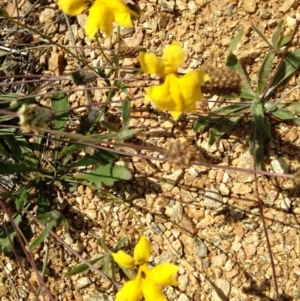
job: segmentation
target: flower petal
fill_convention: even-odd
[[[116,301],[139,301],[142,296],[142,280],[140,276],[138,276],[133,280],[126,282],[116,295]]]
[[[162,110],[167,109],[169,110],[174,108],[174,102],[171,97],[170,94],[170,76],[166,76],[164,83],[162,85],[154,86],[145,89],[146,95],[146,100],[150,100],[150,101],[154,102],[158,110]]]
[[[101,0],[103,1],[103,5],[105,5],[110,9],[114,16],[114,22],[120,26],[127,27],[132,27],[133,25],[131,17],[131,15],[138,17],[137,13],[134,12],[129,9],[124,3],[119,0],[113,0],[105,1]]]
[[[140,61],[141,69],[146,73],[151,74],[155,74],[161,77],[164,77],[163,67],[164,68],[162,61],[153,53],[150,53],[140,52],[138,57],[139,63]]]
[[[165,47],[162,58],[164,66],[164,71],[165,75],[169,74],[174,73],[176,72],[179,65],[183,62],[184,58],[184,53],[183,49],[180,44],[176,41],[171,41],[173,42],[169,45]]]
[[[151,245],[149,241],[145,236],[141,236],[139,240],[134,249],[134,253],[133,256],[135,263],[135,265],[141,265],[147,262],[151,254]]]
[[[114,18],[113,12],[105,5],[103,3],[101,0],[96,0],[93,4],[89,11],[89,15],[88,20],[85,26],[85,31],[87,35],[90,39],[94,38],[95,34],[97,33],[98,29],[100,29],[108,36],[112,35],[111,34]]]
[[[57,3],[57,4],[62,11],[68,15],[73,16],[80,14],[83,10],[87,8],[87,2],[84,0],[59,0]]]
[[[121,250],[120,249],[117,253],[111,252],[111,254],[115,262],[120,266],[126,268],[133,268],[134,266],[134,258],[123,251]]]
[[[175,278],[179,268],[178,266],[170,263],[165,263],[156,266],[151,270],[148,273],[148,280],[153,282],[157,284],[166,285],[178,285],[178,281]]]
[[[167,299],[164,294],[160,286],[152,282],[147,279],[142,279],[142,291],[146,301],[167,301]]]

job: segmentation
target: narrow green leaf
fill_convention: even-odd
[[[34,240],[30,245],[30,249],[33,249],[40,245],[48,236],[49,234],[48,230],[44,229]],[[46,225],[51,229],[52,229],[56,223],[56,222],[57,221],[53,220]]]
[[[266,44],[271,48],[269,49],[273,49],[273,47],[262,32],[255,26],[252,24],[252,27],[255,32],[261,37],[264,42],[266,42]]]
[[[131,174],[125,167],[121,166],[113,166],[113,164],[106,164],[108,165],[101,166],[87,174],[81,175],[74,175],[73,178],[78,179],[86,180],[97,187],[100,188],[102,187],[102,183],[108,186],[112,186],[116,181],[123,180],[127,180],[131,179]]]
[[[69,271],[65,274],[70,276],[85,272],[86,271],[90,268],[85,264],[80,264],[70,271]],[[89,263],[93,265],[104,258],[107,255],[101,255],[101,256],[89,261]]]
[[[71,145],[66,147],[59,152],[59,155],[64,156],[66,155],[75,153],[80,151],[84,148],[88,146],[77,144],[73,144]]]
[[[193,128],[194,131],[199,131],[203,129],[211,123],[211,122],[210,118],[204,117],[200,117],[196,122]]]
[[[16,207],[18,211],[21,211],[23,208],[25,202],[27,202],[27,191],[25,187],[24,187],[19,191],[20,195],[18,197],[17,196],[15,201],[16,203]]]
[[[299,69],[300,65],[300,48],[292,53],[289,53],[285,58],[283,62],[278,70],[274,76],[271,88],[267,91],[266,96],[266,97],[272,93],[278,85],[284,81],[287,78]]]
[[[272,36],[272,39],[271,39],[273,47],[277,52],[278,47],[278,43],[280,35],[282,28],[283,23],[284,19],[280,20]]]
[[[53,110],[57,113],[56,114],[54,122],[55,129],[59,131],[63,130],[66,123],[68,119],[68,115],[70,107],[69,105],[67,96],[65,92],[58,92],[54,94],[53,94],[51,98],[51,102]]]
[[[269,51],[263,61],[259,71],[258,74],[258,94],[261,94],[263,91],[267,83],[269,77],[272,70],[272,66],[275,55],[273,51]]]
[[[249,144],[250,148],[249,151],[252,156],[254,156],[254,147],[256,147],[255,150],[255,168],[261,171],[264,158],[264,134],[260,131],[255,129],[255,125],[250,136]],[[253,131],[256,131],[256,134],[254,135],[255,132]],[[256,139],[253,138],[256,137]]]
[[[124,237],[120,239],[117,243],[114,249],[114,252],[116,252],[121,248],[128,242],[129,238],[128,237]]]
[[[222,115],[226,117],[226,115],[235,113],[240,111],[243,110],[249,106],[242,103],[237,103],[239,104],[234,104],[219,108],[215,110],[209,112],[208,114],[211,115],[215,116],[216,115]]]
[[[262,103],[258,102],[259,101],[254,101],[251,106],[250,110],[254,118],[255,124],[258,130],[259,131],[265,135],[270,138],[271,136],[271,131],[270,124],[267,118],[265,118],[264,114],[263,107]]]
[[[245,30],[241,29],[231,42],[229,46],[228,52],[229,54],[232,53],[232,52],[236,47],[241,38],[242,38],[244,31]]]
[[[134,136],[135,134],[135,130],[125,130],[123,131],[118,133],[118,139],[121,140],[125,140],[130,138]]]
[[[115,161],[119,158],[119,155],[116,154],[111,152],[103,151],[99,151],[92,155],[87,155],[78,161],[72,164],[67,166],[68,169],[81,166],[86,166],[93,165],[97,166],[114,162]]]
[[[12,246],[10,241],[12,241],[13,242],[16,235],[16,233],[11,223],[7,223],[6,226],[8,233],[6,233],[3,226],[0,229],[0,253],[4,252],[6,253],[10,253],[12,250]],[[22,216],[21,214],[17,214],[17,215],[14,219],[15,224],[18,225],[19,225],[22,220]]]
[[[102,122],[101,120],[101,125],[108,129],[109,130],[113,132],[117,132],[119,131],[118,128],[115,127],[109,123],[104,120]]]
[[[5,139],[6,144],[9,146],[13,155],[16,159],[19,162],[29,167],[38,167],[38,161],[30,146],[24,137],[20,136],[7,136]]]
[[[102,268],[102,272],[106,275],[110,277],[111,277],[111,269],[112,265],[114,265],[112,257],[110,254],[109,252],[108,255],[107,253],[104,259],[104,264]]]
[[[289,43],[293,35],[292,34],[288,34],[286,35],[281,37],[278,42],[278,49],[279,47],[278,52],[279,52],[282,47],[288,43]]]
[[[229,53],[228,57],[227,55],[226,65],[230,70],[234,70],[238,72],[241,76],[243,81],[242,84],[242,94],[244,95],[248,95],[250,96],[249,98],[253,100],[256,94],[252,89],[250,83],[246,74],[242,66],[235,55],[233,53]]]
[[[210,146],[217,142],[221,137],[229,131],[233,129],[234,127],[239,121],[242,117],[241,115],[240,117],[226,118],[222,118],[210,129],[209,134],[209,139],[208,143]]]
[[[283,120],[295,119],[297,117],[295,116],[294,116],[290,110],[286,109],[278,108],[278,107],[270,113],[272,113],[272,114],[278,118],[282,119]]]
[[[14,173],[18,174],[26,172],[31,172],[33,171],[38,172],[42,171],[38,168],[32,167],[19,164],[7,163],[0,162],[0,174],[3,175],[7,175],[14,174]]]
[[[123,129],[126,130],[128,129],[130,119],[131,107],[131,102],[130,102],[128,97],[127,97],[123,104],[122,111],[122,115]]]

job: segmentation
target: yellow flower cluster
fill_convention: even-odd
[[[141,236],[137,244],[134,249],[133,257],[120,250],[116,253],[112,253],[113,258],[116,263],[122,267],[127,268],[131,268],[138,266],[138,270],[137,275],[134,280],[127,281],[116,296],[116,301],[139,301],[142,296],[144,297],[146,301],[167,301],[167,300],[161,289],[161,285],[179,285],[175,277],[178,271],[178,266],[168,263],[161,264],[156,266],[150,270],[148,268],[148,262],[151,252],[151,244],[145,236]]]
[[[57,3],[60,8],[64,12],[68,15],[72,16],[76,16],[82,12],[86,9],[89,9],[89,17],[85,26],[85,31],[88,37],[92,39],[100,28],[107,36],[111,36],[113,21],[120,26],[127,27],[133,27],[132,18],[137,18],[138,14],[127,7],[124,3],[119,0],[93,0],[89,1],[83,0],[59,0]]]
[[[197,70],[191,71],[179,78],[176,74],[177,69],[184,59],[184,52],[178,41],[174,41],[164,49],[162,59],[160,59],[153,53],[147,53],[141,52],[139,55],[139,61],[144,72],[150,74],[155,74],[164,79],[164,83],[161,85],[150,87],[145,89],[146,93],[146,100],[153,101],[159,110],[168,109],[173,117],[176,121],[183,112],[192,113],[195,111],[195,106],[196,102],[204,98],[200,89],[204,82],[209,80],[209,77],[204,70]]]

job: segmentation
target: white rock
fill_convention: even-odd
[[[270,162],[270,165],[272,169],[275,173],[288,173],[289,169],[289,167],[284,158],[280,157],[280,158],[275,159]]]
[[[182,292],[177,300],[180,301],[189,301],[190,299],[184,294]]]
[[[214,290],[212,293],[212,301],[223,301],[227,299],[229,295],[230,289],[230,282],[227,281],[223,279],[219,278],[214,281],[214,286],[215,284]]]
[[[253,169],[254,165],[254,160],[252,155],[247,151],[242,155],[239,158],[237,166],[239,168],[249,169]],[[254,175],[253,173],[241,172],[236,172],[238,182],[245,183],[253,182],[254,180]]]
[[[82,277],[78,279],[76,284],[76,288],[79,289],[83,288],[84,287],[85,287],[91,283],[90,279],[87,277]]]
[[[197,13],[198,9],[198,7],[194,1],[189,1],[188,3],[188,7],[191,13],[194,15]]]
[[[53,9],[47,8],[43,10],[40,15],[39,20],[41,24],[42,22],[42,24],[46,22],[47,21],[51,21],[52,17],[53,19],[55,15],[55,10]]]
[[[296,19],[289,16],[287,16],[286,19],[287,26],[291,29],[294,29],[296,25],[297,21]]]
[[[281,206],[280,204],[281,209],[286,210],[284,211],[289,211],[289,210],[291,207],[291,203],[292,203],[290,199],[291,198],[285,197],[281,202]]]
[[[214,188],[213,188],[206,192],[205,191],[204,198],[204,204],[207,208],[211,208],[215,209],[221,207],[223,204],[223,199],[218,190]]]
[[[183,213],[183,209],[182,205],[178,202],[175,203],[175,204],[171,206],[167,206],[165,212],[166,215],[170,217],[170,219],[178,223],[182,220]]]

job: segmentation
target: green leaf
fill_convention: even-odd
[[[269,77],[272,70],[272,66],[275,55],[273,51],[269,51],[263,61],[259,71],[258,74],[258,94],[261,94],[263,91],[267,83]]]
[[[16,207],[18,211],[21,211],[24,205],[24,204],[27,200],[27,191],[25,187],[24,187],[19,191],[18,192],[19,196],[16,196],[16,201],[15,199],[16,205]]]
[[[229,54],[232,53],[232,52],[236,47],[241,38],[242,38],[244,31],[242,28],[231,42],[229,46],[228,52]]]
[[[87,147],[86,145],[75,144],[71,144],[71,145],[66,147],[59,152],[59,155],[64,156],[66,155],[71,154],[78,152]]]
[[[269,49],[273,49],[273,47],[262,32],[256,27],[252,24],[252,27],[255,32],[261,37],[264,42],[266,42],[266,44],[271,48]]]
[[[128,242],[129,238],[128,237],[124,237],[120,239],[117,243],[114,249],[114,252],[116,252],[120,249]]]
[[[291,111],[287,109],[277,108],[271,112],[274,116],[283,120],[295,119],[296,118],[292,113]]]
[[[111,152],[106,151],[102,150],[104,151],[99,151],[92,155],[87,155],[78,161],[66,167],[68,169],[81,166],[86,166],[93,165],[97,166],[114,162],[115,161],[119,158],[119,155],[116,154]]]
[[[64,129],[65,123],[66,123],[68,119],[68,115],[70,107],[69,105],[67,96],[65,92],[58,92],[54,94],[53,94],[51,98],[51,102],[53,110],[57,113],[56,114],[54,122],[54,126],[56,130],[60,131]]]
[[[112,276],[112,266],[114,266],[114,262],[112,257],[109,252],[108,255],[107,253],[104,259],[104,264],[102,270],[104,274],[110,277]]]
[[[285,58],[283,62],[278,70],[274,76],[272,83],[272,85],[266,94],[266,97],[270,95],[280,83],[281,83],[287,78],[299,69],[300,65],[300,48],[292,53],[289,53]]]
[[[230,130],[234,129],[233,128],[239,121],[242,117],[241,115],[240,117],[226,118],[220,118],[218,122],[210,129],[209,134],[209,139],[208,143],[210,146],[217,142],[222,136]]]
[[[204,117],[200,117],[196,122],[193,128],[194,131],[199,131],[203,129],[211,123],[211,122],[210,118]]]
[[[271,130],[269,121],[264,115],[263,107],[262,103],[258,102],[259,101],[254,101],[251,106],[250,110],[254,118],[255,124],[258,130],[259,131],[265,135],[270,138],[271,136]]]
[[[286,35],[281,37],[278,42],[278,53],[282,47],[288,43],[289,43],[293,35],[292,34],[288,34]]]
[[[234,104],[223,107],[220,108],[209,112],[208,114],[214,116],[222,114],[225,118],[226,116],[226,115],[235,113],[245,109],[248,107],[248,103],[246,106],[244,103],[237,103],[239,104]]]
[[[113,164],[106,164],[108,165],[101,166],[87,174],[81,175],[74,175],[73,178],[78,179],[86,180],[100,189],[102,186],[103,183],[107,186],[112,186],[116,181],[123,180],[127,180],[131,179],[131,174],[125,167],[119,166],[113,166]]]
[[[109,130],[113,132],[117,132],[119,131],[118,128],[115,127],[106,121],[104,119],[102,122],[101,120],[101,125],[108,129]]]
[[[6,144],[8,145],[11,150],[12,153],[16,160],[22,164],[29,167],[33,167],[37,168],[38,166],[38,161],[33,151],[24,137],[20,136],[6,136],[5,139]]]
[[[69,271],[65,274],[70,276],[85,272],[85,270],[86,272],[89,268],[90,267],[85,264],[80,264],[70,271]],[[104,258],[107,255],[105,254],[106,255],[101,255],[101,256],[89,261],[89,263],[93,265]]]
[[[252,89],[250,83],[246,74],[242,66],[235,55],[233,53],[229,53],[228,57],[227,55],[226,65],[230,70],[234,70],[238,72],[241,76],[243,81],[242,84],[242,95],[247,95],[249,99],[255,99],[256,95],[256,94]]]
[[[2,224],[0,231],[0,252],[10,253],[12,250],[12,248],[11,241],[12,243],[16,235],[16,233],[11,223],[6,223],[6,229],[8,232],[7,234]],[[14,219],[15,224],[18,225],[19,225],[22,220],[22,216],[21,214],[17,214],[17,215]]]
[[[283,20],[284,19],[280,20],[272,36],[271,42],[272,41],[273,48],[277,50],[278,46],[278,43],[280,35],[282,28],[283,23]]]
[[[131,102],[130,102],[128,97],[126,97],[126,99],[123,104],[122,111],[122,116],[123,128],[124,130],[128,130],[129,123],[130,119],[131,107]]]
[[[254,156],[254,147],[256,147],[255,150],[255,168],[261,171],[264,158],[264,134],[260,131],[256,130],[256,129],[255,125],[250,136],[249,144],[250,148],[249,151],[252,156]],[[257,133],[254,135],[255,131]],[[256,139],[253,138],[256,137]]]
[[[32,167],[21,165],[22,164],[6,163],[0,162],[0,174],[4,175],[8,175],[16,173],[17,174],[18,174],[26,172],[31,172],[33,171],[38,172],[42,171],[38,168]]]
[[[38,246],[48,237],[49,233],[49,231],[45,229],[34,239],[34,241],[29,245],[30,249],[33,249]],[[53,220],[48,223],[47,224],[47,228],[48,226],[51,230],[53,228],[56,223],[56,220]]]

